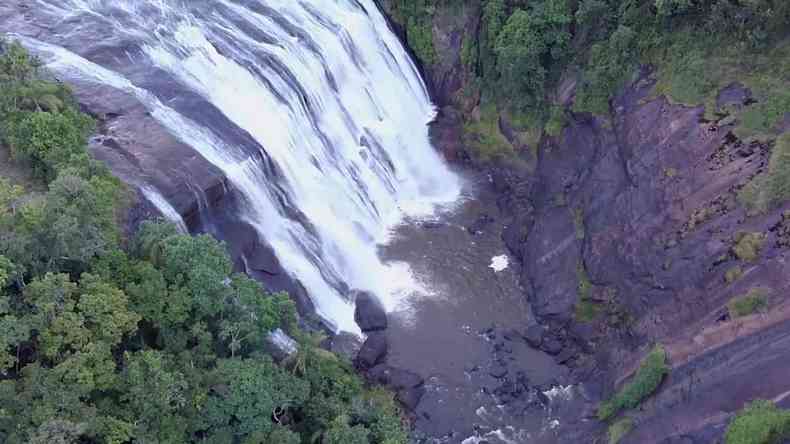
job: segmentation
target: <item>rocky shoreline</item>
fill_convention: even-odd
[[[510,136],[507,116],[498,115],[501,135],[511,142],[520,162],[475,163],[463,143],[463,117],[476,113],[476,100],[462,101],[466,70],[460,58],[465,29],[477,29],[480,11],[472,6],[460,12],[437,9],[432,26],[438,60],[423,70],[441,111],[433,129],[435,144],[451,162],[490,175],[497,204],[505,220],[500,235],[520,268],[519,278],[535,319],[525,320],[519,333],[534,347],[553,354],[568,370],[568,382],[579,386],[587,398],[587,409],[569,416],[555,442],[599,442],[606,439],[606,424],[597,421],[595,405],[629,380],[641,359],[656,342],[665,345],[672,370],[655,395],[630,415],[636,428],[622,443],[719,443],[732,416],[750,400],[758,398],[786,401],[790,382],[782,376],[790,369],[787,306],[787,204],[760,215],[752,215],[737,201],[736,194],[751,178],[765,169],[773,144],[757,139],[740,139],[733,133],[736,122],[725,110],[750,106],[752,92],[736,82],[718,92],[717,117],[710,121],[702,106],[684,106],[654,94],[655,76],[650,67],[644,67],[640,76],[624,87],[612,103],[610,115],[597,117],[569,112],[576,88],[572,77],[561,83],[552,97],[556,104],[565,108],[570,119],[558,136],[544,135],[534,147]],[[727,302],[758,287],[770,295],[767,311],[738,319],[729,315]],[[740,239],[749,234],[761,241],[754,258],[739,255]],[[787,132],[790,115],[777,130]]]

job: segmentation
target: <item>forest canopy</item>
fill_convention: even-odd
[[[0,148],[13,158],[13,168],[29,172],[29,181],[0,176],[0,443],[247,443],[290,444],[319,442],[351,444],[406,443],[406,436],[399,410],[388,392],[364,386],[349,363],[317,347],[319,336],[299,330],[294,305],[286,293],[270,294],[246,275],[233,273],[225,245],[206,235],[188,236],[162,220],[145,222],[130,239],[119,228],[131,195],[121,182],[87,152],[86,143],[95,123],[80,111],[67,85],[46,80],[39,61],[17,43],[0,42]],[[299,353],[280,364],[264,352],[263,342],[269,332],[279,328],[299,341]]]

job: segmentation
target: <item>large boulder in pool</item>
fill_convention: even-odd
[[[388,351],[388,341],[385,332],[377,331],[369,334],[358,354],[356,360],[357,367],[363,370],[368,369],[375,366],[383,361]]]
[[[363,333],[383,330],[387,328],[388,324],[386,312],[382,303],[374,294],[364,291],[353,291],[351,297],[355,300],[356,306],[354,316],[355,321]]]

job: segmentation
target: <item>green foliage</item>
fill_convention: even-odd
[[[593,285],[583,264],[579,263],[577,266],[577,278],[578,282],[577,289],[579,299],[575,305],[575,317],[578,322],[591,322],[598,318],[601,312],[601,307],[591,299],[591,293]]]
[[[424,63],[429,64],[434,62],[436,56],[433,41],[433,17],[435,10],[434,0],[393,0],[391,3],[391,12],[395,20],[403,26],[409,46],[414,52],[418,59]]]
[[[725,273],[725,282],[729,284],[734,282],[739,279],[743,274],[743,270],[741,266],[737,265],[729,269]]]
[[[666,363],[666,352],[662,346],[658,345],[642,360],[639,368],[630,382],[626,384],[623,388],[610,399],[601,404],[598,411],[598,416],[600,420],[607,420],[614,417],[622,410],[635,408],[645,399],[654,393],[663,380],[664,376],[669,372],[669,368]]]
[[[631,75],[636,63],[636,32],[630,27],[621,25],[614,31],[606,42],[598,43],[592,46],[588,67],[585,71],[579,88],[574,106],[575,111],[599,114],[606,114],[609,110],[609,99],[613,92]]]
[[[309,387],[308,383],[272,363],[269,358],[252,360],[244,359],[221,360],[210,376],[217,384],[209,395],[202,413],[203,426],[206,433],[221,434],[229,432],[231,436],[244,437],[254,432],[269,433],[274,426],[272,416],[277,410],[284,411],[292,407],[303,405],[309,394]]]
[[[783,90],[770,91],[770,95],[763,100],[748,107],[741,115],[741,125],[746,133],[757,134],[764,134],[770,132],[779,121],[788,113],[790,113],[790,92]]]
[[[562,132],[567,123],[567,118],[564,109],[560,106],[552,106],[549,114],[549,118],[544,127],[545,133],[549,135],[554,137],[559,136]]]
[[[753,314],[767,306],[767,297],[769,293],[767,289],[761,288],[751,288],[747,294],[733,299],[727,305],[730,316],[734,318],[741,317]]]
[[[570,36],[568,26],[571,21],[571,12],[567,0],[545,0],[531,5],[531,9],[525,10],[519,9],[512,13],[497,37],[495,48],[499,78],[499,88],[502,94],[514,108],[523,112],[541,108],[545,99],[545,87],[551,64],[564,59],[567,55]]]
[[[617,444],[632,430],[633,426],[633,419],[625,417],[611,424],[608,429],[608,444]]]
[[[767,170],[763,173],[753,178],[738,194],[739,201],[753,214],[764,212],[790,199],[790,132],[779,137],[772,151]]]
[[[745,261],[754,262],[759,256],[759,254],[766,236],[762,233],[756,232],[737,232],[734,239],[735,243],[732,248],[732,251],[738,259]]]
[[[507,159],[516,155],[513,147],[500,131],[499,124],[499,115],[494,104],[490,103],[483,106],[480,110],[480,115],[478,119],[465,123],[464,130],[465,141],[468,147],[471,148],[472,154],[477,160],[485,162]]]
[[[72,160],[71,158],[84,152],[85,139],[91,130],[93,123],[87,116],[72,109],[67,109],[61,112],[27,112],[19,113],[9,120],[4,129],[6,142],[11,147],[13,155],[17,158],[27,159],[31,161],[36,171],[49,180],[54,178],[58,169],[69,164]]]
[[[790,436],[790,412],[778,409],[772,402],[763,400],[755,400],[744,408],[729,425],[725,437],[726,444],[778,444]]]
[[[91,120],[79,112],[65,87],[40,80],[38,62],[15,44],[0,47],[0,143],[11,145],[19,161],[41,171],[48,189],[37,195],[26,195],[19,186],[0,178],[0,442],[11,444],[34,443],[242,443],[295,444],[303,442],[331,442],[375,444],[406,444],[406,433],[394,403],[366,389],[351,367],[306,339],[300,342],[301,365],[276,365],[263,351],[263,339],[277,327],[300,339],[308,336],[298,330],[295,306],[286,294],[270,294],[246,275],[234,274],[224,245],[209,236],[182,236],[171,224],[146,221],[124,251],[117,219],[126,198],[120,182],[90,156],[84,146]]]

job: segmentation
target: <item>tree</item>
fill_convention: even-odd
[[[219,361],[216,369],[211,378],[216,381],[202,413],[203,422],[206,432],[224,431],[241,438],[253,433],[261,433],[268,434],[274,426],[273,416],[277,411],[282,412],[301,407],[308,398],[309,388],[307,382],[285,371],[274,364],[269,358],[267,357],[258,360],[248,359],[228,359]]]
[[[134,434],[137,439],[144,442],[186,442],[187,420],[182,416],[189,404],[189,382],[164,353],[152,350],[146,350],[134,353],[126,353],[124,357],[124,370],[122,376],[123,393],[120,401],[128,411],[128,417],[135,422]]]
[[[547,77],[552,64],[561,60],[566,56],[570,39],[568,25],[571,21],[570,9],[566,0],[544,0],[537,3],[528,10],[517,9],[508,19],[498,36],[495,48],[502,92],[516,108],[522,111],[537,110],[543,104]]]

